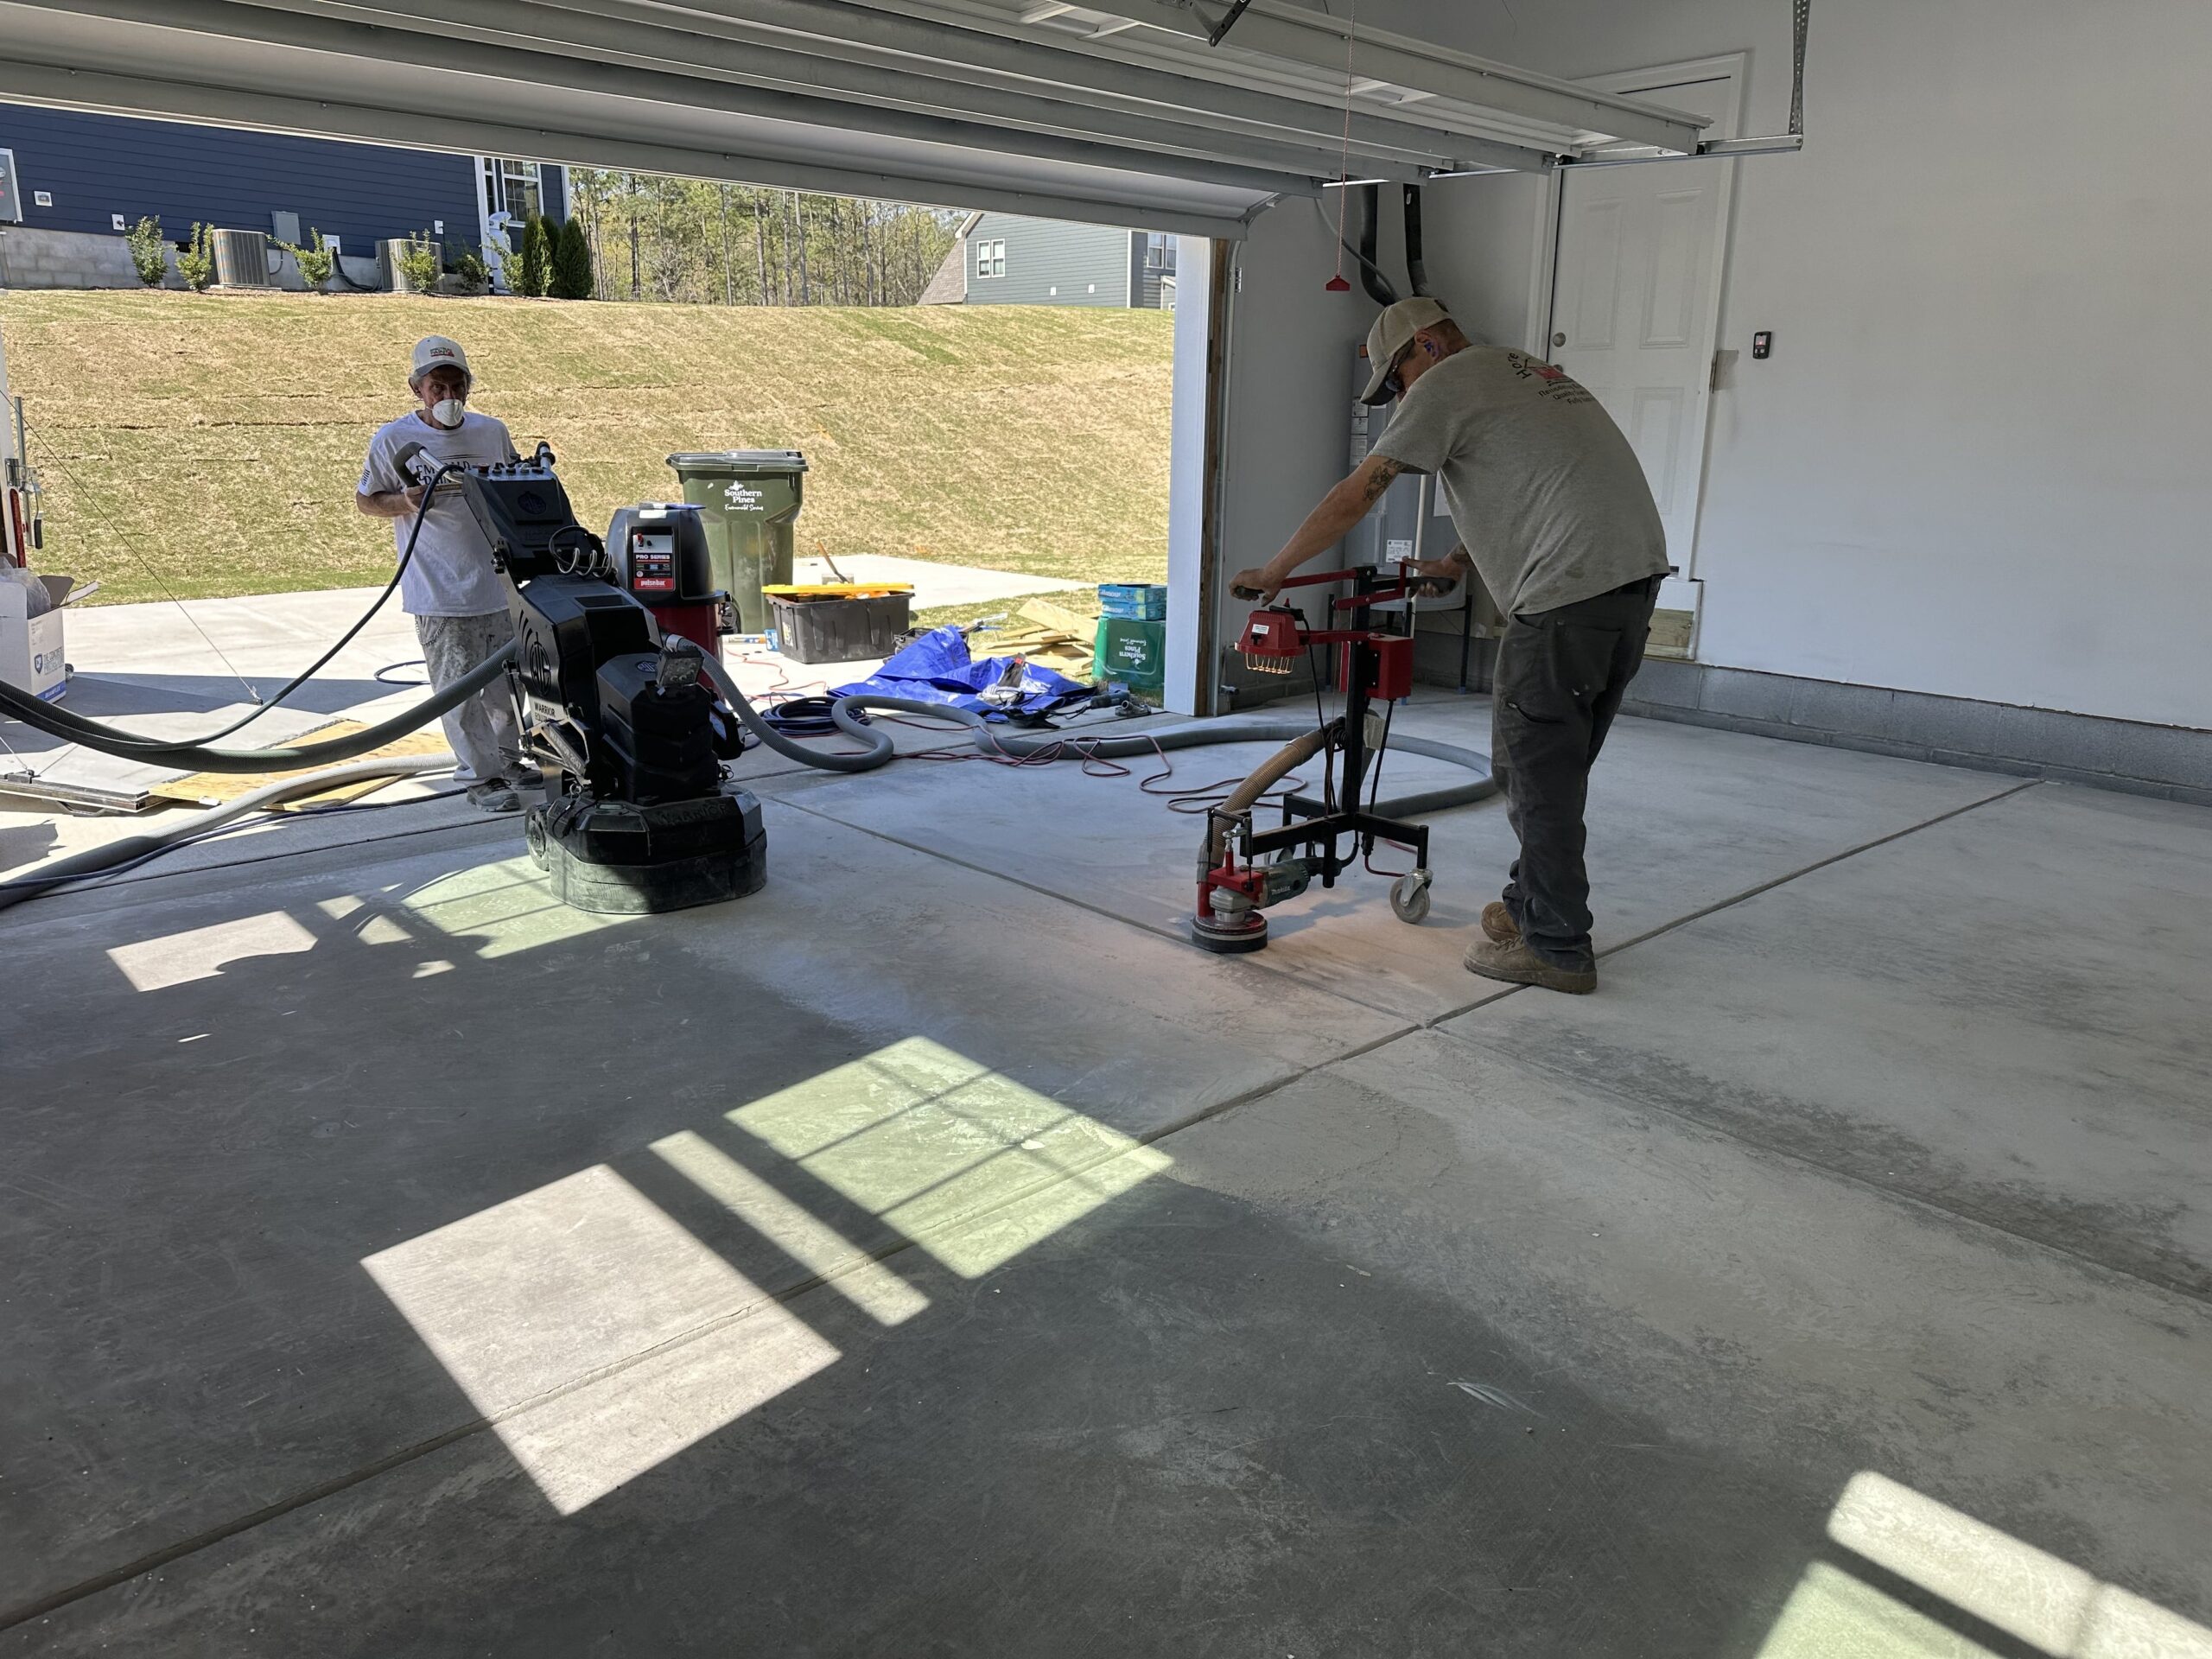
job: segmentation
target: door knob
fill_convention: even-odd
[[[1567,337],[1564,332],[1554,334],[1552,340],[1552,343],[1554,347],[1564,346],[1567,343]]]

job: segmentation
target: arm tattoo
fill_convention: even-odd
[[[1392,483],[1405,469],[1402,463],[1387,457],[1377,457],[1365,486],[1363,506],[1370,508],[1380,499]]]

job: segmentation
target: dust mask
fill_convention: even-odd
[[[429,411],[432,420],[441,427],[448,429],[458,429],[463,423],[467,412],[465,399],[448,397],[435,404]]]

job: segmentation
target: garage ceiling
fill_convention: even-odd
[[[1694,150],[1696,118],[1365,28],[1349,43],[1343,22],[1293,0],[1254,0],[1217,47],[1206,42],[1223,10],[1177,0],[0,0],[0,99],[1060,216],[1231,237],[1271,198],[1318,193],[1348,167],[1351,178],[1389,181],[1545,166],[1560,158]]]

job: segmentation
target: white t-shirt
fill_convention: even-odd
[[[507,590],[493,567],[490,547],[463,498],[458,480],[448,474],[433,499],[400,588],[402,610],[414,616],[474,616],[502,612],[507,608]],[[371,440],[358,489],[362,494],[392,493],[420,482],[437,463],[452,461],[486,465],[518,459],[506,427],[495,418],[470,410],[457,429],[440,429],[414,411],[378,429]],[[416,462],[421,477],[404,473],[396,458],[410,442],[422,444],[428,459]],[[392,520],[396,552],[404,552],[416,520],[412,512]]]

